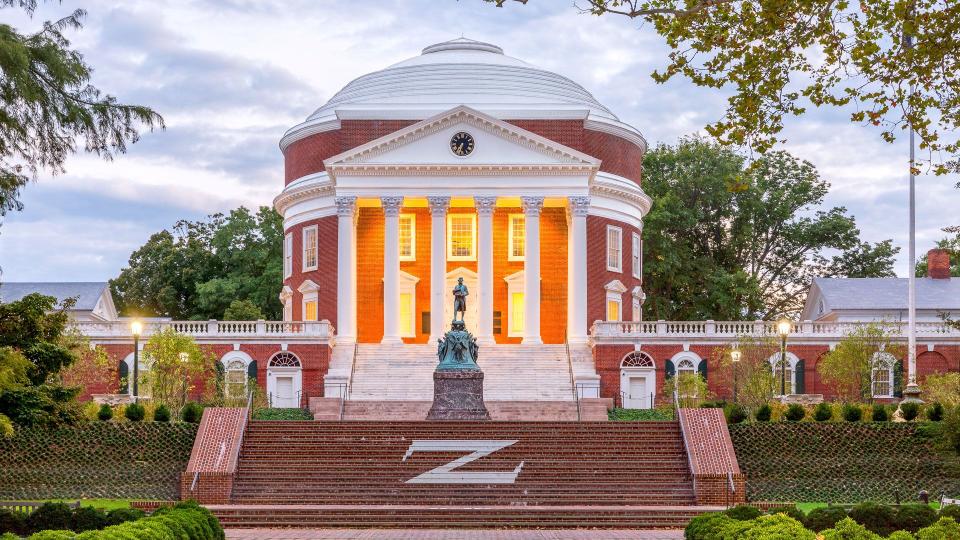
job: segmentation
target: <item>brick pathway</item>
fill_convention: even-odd
[[[445,540],[449,539],[464,540],[683,540],[683,531],[677,530],[486,530],[419,530],[365,529],[359,530],[339,529],[307,530],[299,529],[226,529],[227,540]]]

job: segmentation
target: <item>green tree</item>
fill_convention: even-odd
[[[166,230],[153,234],[148,242],[132,254],[127,267],[110,284],[117,308],[124,314],[167,316],[179,319],[221,319],[234,300],[249,300],[257,307],[264,318],[279,319],[282,315],[282,306],[278,299],[282,278],[282,218],[271,208],[261,207],[255,215],[243,206],[225,215],[213,214],[205,221],[178,221],[171,232]]]
[[[699,138],[684,138],[675,146],[660,145],[646,154],[644,165],[646,177],[643,188],[657,202],[645,218],[644,265],[648,318],[674,320],[750,320],[798,313],[806,290],[813,276],[858,277],[893,277],[893,259],[898,250],[889,240],[874,244],[861,241],[855,222],[843,207],[820,209],[829,186],[812,165],[783,152],[771,152],[747,166],[744,158],[733,151]]]
[[[157,403],[166,405],[177,414],[187,401],[196,381],[215,360],[212,355],[204,352],[191,336],[178,333],[174,329],[169,328],[153,334],[143,348],[145,358],[149,365],[149,370],[141,373],[141,380],[144,386],[149,389],[152,399]]]
[[[852,107],[851,121],[877,127],[883,139],[890,142],[910,124],[914,127],[927,160],[937,174],[960,171],[960,140],[946,135],[960,127],[960,83],[952,66],[960,44],[960,4],[935,0],[890,0],[775,2],[756,0],[582,0],[580,11],[597,15],[614,14],[645,21],[671,48],[666,67],[651,74],[661,84],[679,75],[702,87],[732,89],[725,115],[705,129],[724,144],[745,145],[764,153],[780,141],[785,117],[802,115],[812,106]],[[502,7],[507,0],[485,0]],[[904,36],[913,35],[912,46]]]
[[[263,315],[258,306],[248,299],[243,300],[234,300],[224,312],[223,320],[232,321],[251,321],[263,319]]]
[[[732,389],[736,379],[737,395],[737,402],[752,411],[768,403],[775,390],[780,393],[769,359],[774,355],[779,353],[779,343],[774,336],[763,337],[741,336],[728,347],[714,349],[712,366],[716,366],[710,376],[721,385]],[[733,362],[733,351],[740,351],[740,360]]]
[[[9,211],[23,209],[18,195],[30,178],[35,177],[41,168],[55,174],[63,172],[66,158],[75,152],[79,141],[84,149],[108,159],[126,151],[126,145],[139,139],[138,126],[163,128],[163,119],[148,107],[120,104],[115,97],[104,94],[90,83],[92,70],[80,53],[70,48],[70,43],[63,33],[68,29],[80,29],[85,12],[78,9],[56,22],[43,22],[42,30],[32,33],[21,33],[9,25],[0,23],[0,170],[0,217]],[[0,0],[0,8],[20,8],[32,14],[37,4],[36,0]]]
[[[871,390],[871,375],[874,368],[886,367],[879,363],[884,360],[877,353],[887,353],[895,358],[900,358],[905,352],[905,348],[894,341],[894,337],[899,333],[895,327],[881,323],[872,323],[858,326],[841,339],[835,348],[824,355],[817,365],[817,370],[825,384],[832,386],[837,397],[843,402],[855,402],[869,399],[873,394]],[[892,379],[889,383],[893,387],[897,381]],[[896,373],[899,363],[892,366]]]

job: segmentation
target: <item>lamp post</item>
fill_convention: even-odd
[[[138,404],[138,389],[139,367],[139,339],[143,329],[141,321],[135,320],[131,324],[131,330],[134,340],[133,382],[132,385],[134,402]]]
[[[738,368],[739,362],[741,358],[742,352],[736,348],[731,351],[732,366],[733,372],[733,399],[734,403],[737,403],[738,372]]]
[[[777,324],[777,331],[781,337],[781,396],[786,396],[786,369],[787,362],[786,351],[787,337],[791,330],[792,325],[790,321],[786,320],[780,320]]]

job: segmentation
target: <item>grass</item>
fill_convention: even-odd
[[[254,410],[253,415],[253,420],[284,420],[289,421],[293,420],[297,421],[302,420],[313,420],[314,418],[312,414],[309,410],[297,408],[262,408]]]
[[[95,508],[108,511],[120,508],[129,508],[131,505],[132,499],[79,499],[82,506]],[[47,499],[49,500],[31,501],[29,502],[52,502],[75,503],[78,499]]]
[[[815,509],[829,506],[828,503],[820,502],[808,502],[804,503],[796,503],[797,508],[806,514]],[[935,510],[939,511],[940,507],[940,504],[935,502],[930,502],[929,506]],[[837,505],[846,507],[853,506],[851,505]],[[904,501],[906,503],[910,501]]]
[[[670,421],[674,420],[674,413],[672,409],[631,409],[615,408],[607,413],[609,421]]]

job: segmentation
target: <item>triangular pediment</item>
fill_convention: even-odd
[[[400,174],[429,170],[475,169],[479,172],[487,170],[533,170],[572,174],[591,174],[599,168],[599,160],[571,148],[465,106],[458,106],[444,113],[422,121],[325,160],[326,170],[333,176],[348,174],[363,175],[375,171],[393,171]],[[465,156],[458,156],[451,150],[451,139],[459,132],[467,132],[474,141],[473,151]]]

